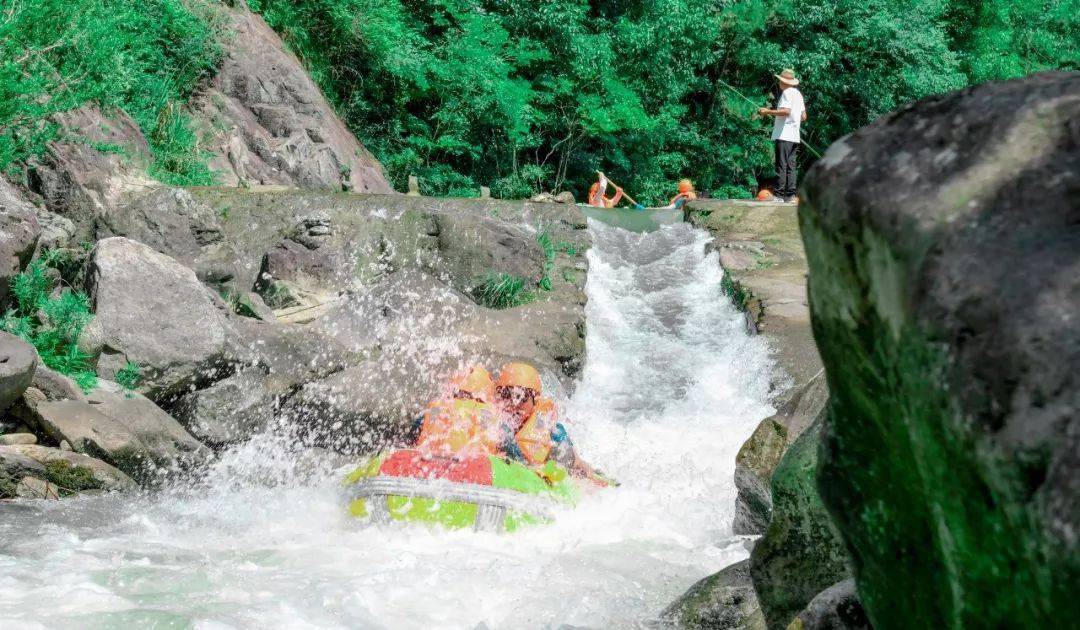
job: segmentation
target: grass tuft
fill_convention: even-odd
[[[473,289],[472,294],[477,303],[490,308],[499,309],[511,308],[532,302],[536,299],[536,294],[528,289],[526,280],[514,275],[505,273],[492,273],[487,276]]]

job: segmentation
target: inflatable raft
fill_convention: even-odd
[[[470,528],[478,531],[511,532],[525,525],[550,522],[558,508],[576,503],[580,489],[563,468],[551,461],[540,471],[493,456],[480,455],[458,459],[427,457],[414,450],[399,450],[372,458],[347,476],[344,482],[348,498],[348,511],[355,517],[377,523],[396,521],[429,523],[457,529]]]

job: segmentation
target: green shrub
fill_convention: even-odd
[[[129,361],[115,374],[115,381],[126,390],[133,390],[141,384],[142,378],[141,369],[138,363]]]
[[[554,263],[557,252],[557,248],[549,232],[545,229],[539,229],[536,239],[544,255],[543,272],[541,279],[537,283],[539,288],[545,291],[552,291],[552,284],[551,273],[554,268]]]
[[[67,460],[59,459],[48,462],[45,466],[46,481],[58,487],[61,496],[69,496],[81,491],[99,488],[101,486],[94,477],[91,469],[83,466],[73,466]]]
[[[526,304],[535,300],[537,296],[527,286],[527,281],[517,276],[505,273],[492,273],[487,276],[473,289],[472,294],[478,304],[495,309],[506,309]]]
[[[182,107],[202,79],[211,74],[220,59],[218,10],[210,0],[24,0],[3,3],[0,12],[0,125],[0,172],[45,152],[46,142],[58,138],[58,128],[48,120],[52,115],[95,102],[107,113],[115,108],[125,111],[139,124],[150,145],[154,160],[150,172],[170,184],[207,184],[213,181],[189,117]],[[120,149],[94,143],[94,147],[109,153]],[[76,136],[64,140],[85,141]]]
[[[54,294],[55,284],[54,276],[43,257],[32,261],[27,268],[15,277],[12,284],[16,305],[0,319],[0,329],[23,338],[35,347],[43,363],[54,370],[71,377],[87,392],[98,382],[91,366],[92,357],[78,349],[78,339],[84,327],[92,319],[87,296],[83,293],[64,288]]]

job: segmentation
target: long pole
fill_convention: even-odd
[[[717,82],[730,90],[750,104],[756,107],[760,106],[731,85],[721,79],[717,79]],[[820,158],[823,156],[807,142],[803,141],[802,143],[815,157]]]

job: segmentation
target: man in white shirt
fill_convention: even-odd
[[[796,87],[799,83],[792,69],[786,69],[776,76],[782,90],[774,109],[762,107],[758,111],[759,115],[775,117],[772,139],[775,147],[775,164],[778,180],[775,195],[780,201],[791,203],[795,201],[796,185],[797,154],[801,141],[800,130],[801,124],[807,117],[804,100],[800,91]]]

